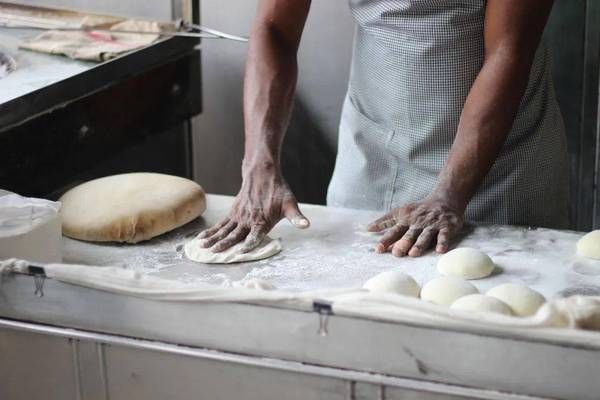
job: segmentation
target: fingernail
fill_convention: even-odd
[[[296,218],[292,219],[292,221],[293,224],[298,227],[307,227],[309,226],[309,222],[307,219],[303,218]]]

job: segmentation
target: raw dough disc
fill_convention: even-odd
[[[455,249],[443,255],[438,262],[438,271],[443,275],[450,276],[454,276],[465,279],[478,279],[488,277],[493,271],[495,266],[491,258],[481,251],[473,248],[464,247]]]
[[[512,315],[512,312],[509,306],[500,300],[496,299],[496,298],[480,294],[472,294],[460,298],[453,303],[450,308],[456,310],[460,310],[472,312],[481,312],[496,313],[506,315]]]
[[[595,230],[584,235],[577,243],[577,250],[578,254],[584,257],[595,259],[600,259],[600,230]]]
[[[432,303],[449,307],[453,302],[460,298],[471,294],[475,294],[479,293],[478,289],[471,283],[463,279],[451,276],[436,278],[426,283],[421,290],[421,299]]]
[[[258,279],[250,279],[241,281],[237,281],[233,282],[232,287],[237,288],[242,288],[259,290],[268,291],[276,290],[276,288],[273,284],[268,281],[262,279]]]
[[[61,213],[63,235],[77,239],[91,241],[111,241],[135,243],[152,238],[181,226],[200,216],[206,208],[205,193],[199,184],[185,178],[155,173],[129,173],[101,178],[84,183],[66,192],[61,198],[62,206]]]
[[[369,290],[370,292],[383,293],[391,293],[418,298],[419,296],[420,288],[417,282],[410,276],[400,271],[386,271],[375,276],[368,280],[363,286],[363,288]]]
[[[245,242],[241,242],[230,248],[222,252],[216,253],[212,252],[209,248],[204,248],[200,246],[200,239],[197,237],[185,244],[184,251],[188,259],[197,262],[211,264],[225,264],[234,263],[255,261],[267,258],[278,254],[282,249],[281,244],[279,240],[266,237],[257,248],[247,253],[241,253],[240,251]]]
[[[515,315],[525,317],[534,315],[538,310],[546,301],[544,297],[538,292],[523,285],[511,283],[506,283],[495,287],[489,290],[486,295],[499,299],[508,305],[512,310]]]

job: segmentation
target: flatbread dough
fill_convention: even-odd
[[[410,276],[400,271],[392,270],[394,271],[389,271],[383,272],[373,277],[366,282],[363,287],[371,292],[382,293],[392,293],[400,295],[418,298],[419,297],[420,287],[418,283]]]
[[[204,248],[200,246],[200,239],[197,237],[185,244],[184,251],[188,259],[197,262],[211,264],[227,264],[234,263],[255,261],[267,258],[277,254],[283,249],[279,240],[266,237],[257,248],[247,253],[242,253],[240,251],[245,243],[241,242],[222,252],[215,253],[208,248]]]
[[[206,208],[206,198],[202,187],[193,181],[180,177],[154,173],[129,173],[101,178],[84,183],[66,192],[61,198],[62,206],[61,213],[63,234],[76,239],[102,242],[111,241],[135,243],[152,238],[186,224],[201,215]]]
[[[538,310],[546,301],[543,295],[532,289],[523,285],[512,283],[505,283],[491,289],[485,294],[488,296],[494,297],[506,303],[511,309],[515,315],[523,317],[534,315]]]
[[[584,257],[595,259],[600,259],[600,230],[595,230],[584,235],[577,243],[577,250],[578,254]]]
[[[455,301],[460,298],[471,294],[475,294],[479,293],[478,289],[472,284],[466,280],[451,276],[444,277],[438,277],[426,283],[421,290],[421,299],[432,303],[448,307]]]
[[[472,248],[464,247],[462,248],[457,248],[443,255],[438,262],[438,270],[442,275],[459,277],[465,279],[479,279],[487,277],[493,272],[495,265],[489,256],[479,250]]]
[[[247,279],[249,280],[236,281],[232,283],[232,287],[237,288],[242,288],[258,290],[269,291],[276,290],[276,288],[271,282],[261,279]]]

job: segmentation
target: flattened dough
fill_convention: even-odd
[[[279,253],[282,249],[281,244],[279,240],[266,237],[257,248],[247,253],[241,253],[240,251],[244,244],[243,242],[239,243],[232,247],[222,252],[216,253],[212,252],[209,248],[202,248],[200,245],[200,239],[197,237],[185,244],[184,251],[187,258],[195,262],[211,264],[227,264],[234,263],[255,261],[271,257]]]
[[[480,312],[495,313],[506,315],[512,315],[512,312],[509,306],[500,300],[496,299],[496,298],[480,294],[474,294],[466,296],[460,298],[453,303],[450,308],[455,310],[459,310],[479,313]]]
[[[248,279],[250,280],[239,281],[233,282],[232,286],[235,288],[242,288],[259,290],[268,291],[276,290],[276,288],[273,284],[268,281],[261,279]]]
[[[600,259],[600,230],[595,230],[584,235],[577,243],[577,250],[578,254],[584,257],[595,259]]]
[[[515,315],[525,317],[534,315],[538,310],[546,301],[543,295],[532,289],[523,285],[511,283],[505,283],[491,289],[485,294],[488,296],[494,297],[506,303],[512,310]]]
[[[452,250],[441,257],[438,263],[438,270],[442,275],[459,277],[465,279],[479,279],[487,277],[493,272],[495,265],[488,255],[479,250],[472,248],[465,247]]]
[[[363,286],[363,288],[369,290],[370,292],[385,293],[390,293],[419,298],[420,287],[416,281],[411,276],[399,271],[386,271],[375,276],[368,280]]]
[[[479,293],[478,289],[471,283],[463,279],[451,276],[445,277],[438,277],[426,283],[421,290],[421,299],[432,303],[449,307],[453,302],[460,298],[471,294],[475,294]]]
[[[193,181],[180,177],[154,173],[130,173],[99,178],[82,184],[66,192],[61,198],[62,231],[64,235],[80,240],[105,242],[110,241],[135,243],[149,239],[188,223],[202,214],[206,208],[205,194],[201,186]]]

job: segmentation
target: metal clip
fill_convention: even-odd
[[[328,336],[327,326],[328,322],[328,317],[333,314],[332,307],[332,303],[327,301],[321,300],[317,300],[313,302],[313,310],[319,314],[319,328],[317,332],[321,336]]]
[[[33,275],[35,288],[34,295],[38,297],[44,297],[43,287],[45,282],[46,276],[44,269],[41,267],[33,266],[29,266],[29,273]]]

